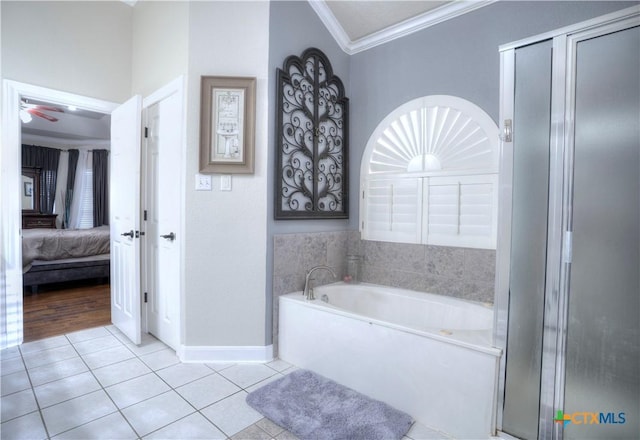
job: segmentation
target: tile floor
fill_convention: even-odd
[[[263,417],[245,403],[245,396],[251,391],[294,370],[294,366],[280,360],[262,364],[182,364],[173,351],[151,336],[146,334],[140,347],[133,345],[113,326],[95,328],[32,342],[1,351],[1,415],[0,438],[4,440],[75,439],[83,440],[92,439],[267,439],[288,440],[296,437]],[[405,439],[432,439],[445,438],[442,434],[415,423]]]

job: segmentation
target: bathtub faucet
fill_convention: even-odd
[[[310,285],[310,281],[314,279],[310,277],[314,271],[321,269],[327,270],[332,274],[335,279],[337,276],[333,269],[329,266],[324,265],[320,265],[312,268],[306,273],[304,288],[303,293],[307,300],[315,300],[313,289]]]

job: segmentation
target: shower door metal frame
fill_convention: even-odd
[[[517,133],[510,133],[510,125],[513,120],[515,103],[515,53],[518,48],[548,40],[553,40],[551,82],[552,80],[549,152],[549,178],[546,281],[545,288],[538,438],[562,440],[563,436],[563,423],[554,423],[555,410],[564,408],[564,400],[568,314],[568,299],[570,288],[572,216],[576,57],[577,44],[582,41],[640,25],[640,6],[634,6],[581,23],[500,47],[500,111],[501,131],[497,260],[496,269],[496,294],[494,324],[494,344],[503,350],[498,383],[497,434],[503,438],[515,438],[502,430],[506,375],[506,360],[509,298],[513,165],[513,138]]]

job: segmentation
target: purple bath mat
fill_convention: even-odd
[[[307,370],[296,370],[288,375],[270,383],[248,394],[246,400],[249,405],[269,419],[304,440],[384,440],[401,439],[414,422],[409,415],[397,410],[382,402],[375,400],[312,372]]]

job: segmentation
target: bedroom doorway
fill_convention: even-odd
[[[23,293],[22,236],[15,233],[22,229],[21,201],[22,137],[21,116],[25,118],[24,111],[33,107],[25,106],[25,99],[44,102],[54,103],[58,106],[69,106],[96,113],[109,114],[116,107],[114,103],[8,80],[3,81],[2,117],[2,150],[0,154],[1,172],[1,197],[3,201],[3,209],[1,214],[0,243],[3,257],[0,261],[0,270],[2,277],[0,281],[0,312],[2,319],[0,326],[0,348],[17,345],[23,341],[24,334],[23,321]]]
[[[118,106],[118,104],[4,79],[2,99],[2,148],[0,152],[0,197],[4,203],[0,216],[0,291],[0,349],[20,344],[24,339],[23,316],[22,241],[16,231],[21,230],[20,170],[21,160],[21,136],[20,101],[24,97],[73,106],[92,111],[111,114]],[[173,163],[173,168],[178,184],[178,195],[182,194],[183,186],[180,169],[184,168],[185,141],[184,136],[184,79],[181,77],[153,94],[144,100],[144,107],[149,107],[176,92],[179,96],[180,111],[178,119],[163,121],[179,127],[180,138],[176,146],[179,159]],[[180,311],[179,307],[183,281],[181,244],[176,244],[177,260],[172,271],[173,283],[177,288],[171,292],[173,302],[176,306],[172,312],[176,320],[172,323],[173,339],[166,342],[176,349],[180,339],[179,330]],[[138,316],[143,315],[138,321],[138,331],[149,331],[147,310],[138,283],[134,290],[136,294],[132,296],[142,312]],[[178,222],[174,233],[181,239],[184,235],[182,225],[183,211],[181,201],[176,207],[180,207]],[[118,282],[117,277],[112,276],[111,283]],[[143,231],[142,226],[138,226],[136,233]],[[113,305],[113,291],[111,301]],[[164,283],[164,277],[160,283]]]
[[[110,145],[110,113],[91,111],[53,101],[39,100],[22,95],[20,107],[22,156],[21,160],[23,181],[22,208],[23,263],[28,269],[23,278],[23,321],[24,343],[111,323],[110,308],[108,237],[109,229],[108,224],[99,228],[100,246],[95,248],[88,246],[87,235],[105,220],[105,216],[95,218],[99,221],[94,225],[95,201],[100,206],[100,185],[94,186],[95,167],[99,168],[102,163],[105,176],[107,165],[106,159]],[[32,196],[27,196],[26,185],[33,187]],[[104,190],[108,192],[108,180],[101,180],[105,183]],[[56,236],[65,241],[55,241]],[[75,232],[79,227],[86,228]]]

